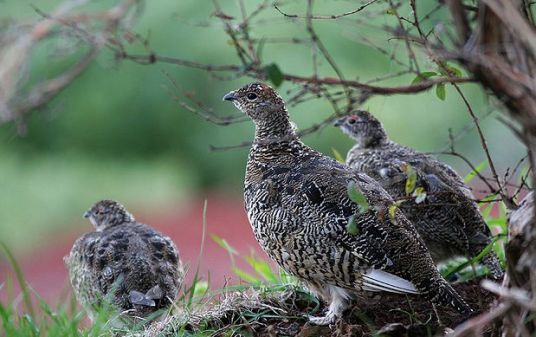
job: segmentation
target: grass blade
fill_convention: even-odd
[[[25,280],[21,269],[10,250],[4,242],[0,242],[0,248],[2,249],[3,253],[7,258],[15,273],[15,276],[19,285],[21,289],[23,302],[26,309],[28,313],[31,317],[35,317],[35,313],[29,291],[28,286]]]

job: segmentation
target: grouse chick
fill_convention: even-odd
[[[147,225],[136,222],[133,216],[120,204],[112,200],[103,200],[98,202],[83,215],[95,226],[96,231],[85,234],[76,241],[69,255],[64,258],[69,270],[70,280],[77,298],[87,310],[92,321],[105,300],[113,308],[122,312],[129,318],[145,318],[158,310],[168,308],[177,295],[184,276],[184,270],[175,245],[172,240]]]
[[[246,171],[244,196],[247,214],[257,240],[266,253],[284,269],[300,279],[329,303],[329,309],[325,317],[310,317],[313,323],[321,325],[333,323],[347,307],[349,298],[357,291],[385,291],[403,294],[420,294],[434,303],[452,307],[465,316],[473,311],[448,283],[439,275],[427,250],[412,225],[399,210],[395,211],[394,218],[390,219],[388,210],[393,201],[381,186],[369,177],[333,160],[304,145],[297,136],[291,123],[283,100],[272,88],[264,84],[252,83],[225,95],[223,99],[233,102],[236,107],[251,117],[255,125],[255,137],[249,154]],[[360,214],[358,205],[349,198],[346,188],[353,183],[365,197],[370,207]],[[348,225],[355,226],[355,230],[348,230]]]
[[[491,241],[492,234],[479,211],[473,195],[462,179],[450,166],[437,160],[432,157],[391,141],[388,137],[381,123],[367,111],[358,111],[351,115],[343,117],[334,123],[343,131],[357,141],[346,157],[347,165],[368,175],[382,184],[395,200],[403,200],[401,207],[406,216],[414,225],[427,246],[435,262],[438,263],[452,257],[463,256],[470,258],[478,255]],[[416,186],[420,186],[426,194],[426,199],[417,201],[409,195],[412,191],[406,189],[408,165],[415,171]],[[497,256],[491,250],[483,259],[484,264],[490,269],[492,278],[502,278],[503,274]]]

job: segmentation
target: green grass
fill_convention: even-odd
[[[109,320],[108,313],[104,310],[96,319],[95,323],[83,332],[80,328],[86,313],[77,310],[76,301],[73,297],[65,303],[56,308],[52,309],[26,282],[19,266],[6,245],[0,244],[1,251],[11,265],[15,279],[21,290],[20,294],[14,297],[12,279],[9,274],[1,285],[0,290],[7,295],[7,304],[0,300],[0,314],[3,330],[0,330],[0,336],[12,337],[69,336],[112,336],[113,332],[106,324]]]
[[[92,324],[87,324],[87,312],[79,307],[73,293],[53,309],[27,282],[13,254],[4,242],[0,242],[0,258],[5,258],[11,270],[0,284],[0,295],[4,295],[6,300],[0,300],[0,321],[2,326],[0,337],[39,337],[43,336],[88,337],[104,337],[122,335],[137,336],[144,333],[144,326],[141,324],[119,327],[120,318],[117,312],[109,306],[101,308]],[[183,336],[208,336],[217,331],[211,327],[210,318],[207,318],[206,328],[198,332],[187,331],[188,314],[203,307],[214,306],[219,296],[226,293],[243,293],[254,291],[266,296],[292,287],[298,289],[297,281],[286,274],[272,269],[268,263],[253,256],[240,257],[224,239],[213,237],[232,257],[232,269],[240,278],[250,283],[211,290],[208,286],[208,282],[198,277],[198,270],[196,266],[194,280],[190,285],[184,285],[179,297],[169,311],[162,316],[167,317],[174,311],[178,313],[169,324],[164,327],[160,334]],[[249,321],[274,316],[273,312],[255,312],[245,309],[239,313]],[[251,267],[253,274],[236,267],[235,258],[244,259]],[[243,322],[238,322],[226,328],[230,334],[243,330]],[[205,236],[207,203],[206,201],[203,213],[203,239]],[[199,266],[203,253],[204,239],[201,244],[199,258],[196,264]],[[14,294],[14,281],[19,286],[20,294]]]
[[[85,324],[86,311],[77,306],[75,298],[72,294],[54,309],[37,294],[26,281],[19,266],[12,253],[5,244],[0,243],[0,256],[5,257],[11,267],[12,271],[0,285],[0,294],[6,295],[7,301],[0,301],[0,319],[2,326],[0,337],[39,337],[43,336],[52,337],[56,336],[75,337],[104,337],[129,334],[134,335],[143,333],[144,327],[140,324],[126,328],[117,326],[118,314],[110,307],[101,308],[98,315],[91,324]],[[183,288],[181,294],[174,305],[183,316],[178,315],[162,332],[180,336],[207,336],[216,331],[207,323],[206,330],[195,332],[188,331],[184,328],[188,318],[187,313],[208,305],[215,305],[215,300],[222,294],[232,292],[246,293],[251,290],[258,292],[265,296],[293,287],[298,289],[297,281],[285,274],[272,270],[267,263],[252,256],[244,257],[254,270],[254,274],[249,274],[248,278],[251,284],[231,286],[215,290],[209,290],[207,282],[195,276],[193,283]],[[262,313],[245,310],[240,314],[252,322],[262,317],[271,317],[275,314],[271,312]],[[243,321],[227,328],[235,332],[242,330]],[[13,282],[17,283],[20,289],[20,294],[15,295],[13,289]],[[238,268],[233,267],[238,276],[245,275]],[[164,316],[171,314],[167,312]]]
[[[217,323],[220,315],[227,317],[225,313],[218,313],[219,298],[227,294],[245,294],[255,292],[261,298],[277,298],[278,294],[290,290],[313,304],[308,314],[317,314],[320,304],[316,298],[295,283],[295,279],[273,272],[267,275],[263,260],[259,265],[252,260],[251,266],[258,266],[254,272],[245,277],[253,283],[212,290],[208,289],[204,280],[197,280],[185,290],[175,304],[180,314],[170,319],[160,332],[162,336],[210,336],[217,332],[222,336],[231,336],[240,333],[248,335],[248,325],[264,320],[289,321],[305,321],[303,315],[288,315],[267,307],[261,310],[258,308],[250,309],[246,306],[230,309],[236,311],[233,318],[223,322],[221,327]],[[16,278],[22,290],[18,296],[13,296],[10,278],[1,285],[0,292],[7,292],[9,296],[7,303],[0,301],[0,317],[3,333],[0,329],[0,336],[19,337],[63,336],[68,337],[104,337],[121,335],[136,336],[143,336],[143,329],[141,325],[129,328],[119,328],[113,325],[118,320],[113,310],[103,309],[92,324],[85,324],[86,311],[78,309],[73,296],[57,307],[52,308],[26,284],[15,262],[13,262]],[[186,327],[189,319],[188,313],[202,307],[215,307],[213,316],[207,314],[194,331]],[[376,329],[372,321],[365,316],[361,317],[359,309],[355,314],[361,320],[369,323],[368,329]],[[268,283],[265,279],[275,279],[278,283]],[[415,313],[407,312],[409,316],[416,317]],[[427,324],[419,321],[415,319],[416,323]],[[242,277],[242,273],[237,274]]]

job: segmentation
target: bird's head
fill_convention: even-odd
[[[386,135],[383,127],[380,121],[367,111],[362,110],[358,110],[349,115],[345,116],[335,121],[334,126],[338,127],[346,134],[357,141],[357,143],[367,146],[378,143],[386,139]]]
[[[107,228],[124,223],[134,222],[135,220],[132,214],[127,211],[124,206],[113,200],[101,200],[84,213],[84,218],[88,218],[95,227],[98,232],[105,230]]]
[[[240,110],[249,116],[256,124],[266,122],[280,117],[287,116],[284,100],[280,97],[274,89],[267,85],[262,83],[252,83],[230,92],[223,97],[223,100],[230,101]]]

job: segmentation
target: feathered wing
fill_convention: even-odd
[[[471,191],[465,184],[460,176],[447,165],[437,161],[435,165],[432,165],[436,174],[427,174],[425,181],[431,191],[429,199],[434,203],[455,204],[459,206],[455,207],[449,207],[444,209],[450,211],[448,215],[460,220],[452,223],[454,227],[455,223],[461,228],[452,228],[459,231],[459,238],[465,238],[464,242],[466,246],[465,250],[472,256],[477,256],[486,246],[490,244],[492,235],[491,231],[479,212],[477,204],[473,201],[474,197]],[[483,258],[482,262],[490,268],[491,273],[494,278],[498,279],[502,278],[503,274],[498,257],[492,250]]]
[[[347,163],[358,171],[365,172],[381,182],[382,186],[397,198],[406,197],[405,188],[405,181],[407,177],[400,168],[400,163],[406,163],[413,167],[417,175],[417,185],[425,188],[427,201],[418,207],[427,207],[427,213],[420,212],[416,205],[410,203],[401,205],[408,218],[416,224],[427,243],[430,250],[436,261],[440,261],[455,255],[477,256],[491,240],[491,233],[479,212],[472,193],[463,180],[450,166],[430,156],[393,142],[383,147],[367,149],[355,147],[348,152]],[[491,269],[494,278],[501,278],[503,274],[497,257],[494,252],[490,252],[482,261]]]
[[[425,173],[434,175],[445,184],[452,187],[456,187],[461,193],[468,198],[473,199],[474,196],[471,190],[464,182],[462,177],[448,165],[430,156],[426,156],[426,161],[420,161],[420,167]]]
[[[280,206],[284,208],[288,207],[290,213],[297,208],[301,211],[305,230],[318,237],[315,244],[331,254],[330,258],[321,277],[330,279],[333,283],[351,289],[360,289],[375,291],[386,291],[398,293],[419,293],[410,281],[394,274],[388,269],[393,269],[393,262],[398,258],[384,248],[389,234],[385,226],[389,226],[389,220],[384,218],[382,223],[378,218],[380,212],[387,214],[387,208],[392,201],[383,189],[368,177],[350,172],[342,167],[334,168],[331,161],[325,168],[322,161],[317,161],[311,169],[300,167],[301,176],[292,178],[300,180],[300,189],[284,197]],[[361,215],[357,205],[347,196],[347,187],[350,182],[354,182],[372,205],[384,208],[379,212],[372,207]],[[353,220],[357,234],[347,228]],[[411,229],[405,235],[412,235],[418,237],[415,230]],[[293,202],[299,203],[299,207],[294,207]],[[296,195],[301,195],[297,202]],[[324,175],[325,172],[329,172],[328,176]],[[291,180],[287,176],[284,180]]]
[[[363,277],[363,289],[367,291],[384,291],[396,293],[401,294],[419,294],[419,291],[416,289],[414,284],[408,281],[393,274],[386,272],[382,270],[374,269],[370,269]]]
[[[437,302],[443,305],[452,305],[462,312],[472,311],[465,302],[439,274],[433,263],[425,246],[416,230],[398,209],[392,219],[389,214],[389,206],[393,205],[393,200],[379,184],[367,176],[350,171],[325,157],[315,163],[315,170],[302,169],[301,172],[305,173],[302,195],[302,210],[328,220],[321,224],[329,228],[328,235],[320,237],[319,244],[330,245],[335,255],[343,258],[332,262],[341,266],[339,273],[334,273],[338,285],[346,285],[352,274],[362,274],[353,286],[364,290],[383,291],[413,294],[420,293],[429,299],[436,298]],[[366,197],[369,207],[365,212],[360,213],[358,205],[351,201],[347,193],[349,182],[354,182],[362,194]],[[356,221],[357,233],[350,234],[347,227],[349,221]],[[308,181],[314,181],[317,192],[311,193]],[[353,263],[348,263],[347,255],[356,257]]]
[[[347,153],[347,164],[352,167],[360,171],[369,172],[375,171],[374,177],[382,178],[381,169],[387,169],[395,172],[400,169],[393,163],[400,162],[404,162],[419,170],[424,175],[433,174],[440,180],[447,185],[457,189],[469,198],[473,198],[473,194],[469,188],[464,182],[462,177],[453,169],[448,165],[427,154],[421,153],[413,149],[397,143],[391,142],[383,147],[366,149],[362,149],[358,147],[354,147]]]
[[[360,178],[351,171],[345,172],[322,167],[322,161],[316,161],[310,166],[304,166],[304,162],[299,163],[300,168],[290,169],[293,166],[275,165],[256,181],[249,180],[252,185],[246,186],[245,197],[251,222],[255,228],[254,232],[259,242],[268,254],[290,272],[313,282],[326,283],[353,290],[366,288],[383,291],[415,293],[415,287],[410,286],[410,282],[394,275],[387,277],[391,272],[386,268],[394,263],[385,248],[386,229],[376,224],[377,220],[373,209],[363,214],[359,213],[358,206],[349,199],[346,191],[349,180],[359,183]],[[379,190],[372,193],[366,192],[372,204],[377,204],[378,199],[389,199],[385,192]],[[355,221],[359,232],[353,235],[347,228],[350,221]],[[370,271],[367,278],[360,277]],[[374,272],[382,269],[384,273]]]

